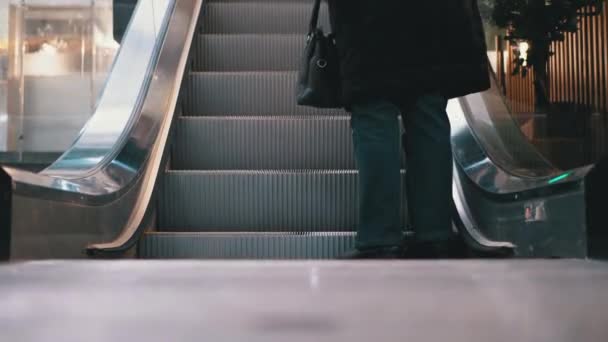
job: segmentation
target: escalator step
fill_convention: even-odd
[[[194,116],[269,115],[343,115],[345,111],[337,110],[323,110],[307,107],[297,106],[295,97],[297,72],[197,72],[189,75],[184,95],[184,107],[185,115]]]
[[[305,44],[306,37],[302,35],[275,34],[271,35],[253,34],[207,34],[198,36],[194,46],[195,50],[194,71],[289,71],[298,70],[299,61]],[[244,54],[248,58],[243,58]]]
[[[349,117],[343,116],[316,116],[314,117],[183,117],[178,119],[175,137],[173,141],[172,168],[178,170],[229,170],[328,169],[355,169],[355,165]]]
[[[265,170],[294,169],[300,170],[355,169],[355,165],[349,118],[345,116],[273,117],[268,116],[262,117],[247,116],[245,117],[183,117],[178,119],[176,134],[173,143],[172,168],[176,170]]]
[[[358,177],[355,166],[348,113],[342,110],[323,110],[297,106],[295,100],[297,71],[313,0],[208,0],[204,6],[199,36],[195,40],[193,70],[187,77],[182,88],[183,105],[173,142],[171,167],[160,181],[160,195],[158,199],[158,232],[146,233],[139,245],[140,258],[265,259],[333,259],[354,246],[354,231],[358,218]],[[323,4],[322,23],[328,28],[327,8]],[[403,198],[402,222],[405,228],[406,206]]]
[[[313,2],[309,0],[279,0],[227,1],[216,0],[207,2],[200,32],[209,33],[272,33],[305,34],[308,30],[308,24]],[[324,28],[330,29],[326,6],[324,5],[321,12],[320,21]]]
[[[145,235],[139,246],[139,256],[143,258],[160,258],[193,259],[197,258],[212,259],[334,259],[354,247],[354,233],[323,232],[299,234],[287,233],[236,233],[232,234],[218,233],[149,233]]]
[[[228,232],[249,231],[253,232],[266,231],[290,232],[341,231],[352,231],[356,225],[358,214],[358,179],[356,171],[168,171],[163,178],[159,203],[159,224],[161,230],[196,231],[217,231]],[[405,203],[402,207],[405,212]]]

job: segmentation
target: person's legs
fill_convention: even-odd
[[[403,236],[400,217],[400,207],[401,203],[400,192],[401,185],[400,168],[401,155],[400,134],[398,119],[400,112],[398,107],[387,101],[371,101],[366,103],[353,106],[351,121],[356,160],[359,173],[359,206],[360,212],[356,248],[362,250],[376,248],[401,246]]]
[[[447,99],[439,94],[428,94],[419,97],[410,103],[402,105],[402,117],[405,130],[405,147],[407,163],[406,187],[409,219],[416,234],[416,240],[420,242],[440,242],[449,240],[452,236],[452,221],[451,216],[453,163],[450,133],[451,129],[446,110],[447,104]]]

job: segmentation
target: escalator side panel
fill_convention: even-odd
[[[484,235],[491,240],[498,241],[508,241],[516,245],[515,254],[519,257],[550,257],[583,258],[587,256],[587,242],[585,230],[584,184],[579,184],[577,190],[541,197],[522,197],[500,200],[479,189],[459,170],[459,176],[463,182],[463,191],[471,211]]]
[[[106,206],[91,206],[28,196],[12,195],[12,210],[13,218],[12,222],[11,253],[10,260],[51,259],[66,259],[81,258],[85,256],[83,250],[89,244],[94,242],[111,240],[121,233],[124,224],[129,218],[140,194],[142,178],[140,178],[134,186],[119,199]]]
[[[608,193],[608,157],[597,164],[587,177],[586,182],[587,223],[588,227],[587,233],[589,246],[589,257],[608,259],[608,206],[606,201],[606,197]]]

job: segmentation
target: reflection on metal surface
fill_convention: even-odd
[[[76,142],[62,157],[43,172],[45,175],[67,177],[81,177],[91,173],[101,166],[103,161],[114,157],[112,153],[118,145],[123,143],[130,131],[131,126],[136,122],[138,108],[152,76],[153,68],[162,43],[163,30],[156,21],[157,14],[163,21],[167,21],[175,1],[167,0],[141,1],[131,22],[131,28],[125,37],[123,47],[120,52],[107,83],[101,99],[94,114]]]
[[[452,129],[452,140],[456,167],[454,181],[454,197],[460,218],[470,234],[478,233],[477,242],[505,241],[514,245],[516,255],[527,257],[585,257],[588,252],[587,246],[584,189],[584,179],[590,167],[571,170],[565,173],[552,166],[527,140],[513,119],[495,84],[489,91],[452,101],[448,108]]]
[[[548,182],[564,172],[554,167],[530,144],[513,119],[493,79],[493,88],[487,91],[451,101],[448,107],[448,111],[452,127],[452,139],[455,159],[460,167],[464,170],[470,179],[487,192],[498,194],[514,194],[520,192],[564,183],[581,181],[591,167],[586,167],[570,171],[569,177],[562,178]]]
[[[455,164],[454,169],[454,174],[453,189],[452,193],[456,211],[461,222],[462,228],[466,229],[466,233],[478,244],[483,248],[496,249],[512,250],[516,248],[514,244],[504,241],[494,241],[489,239],[483,235],[478,223],[475,220],[475,218],[468,205],[467,200],[463,192],[463,187],[458,168]]]
[[[540,200],[540,201],[531,202],[524,204],[524,213],[526,223],[545,221],[547,220],[547,216],[545,206],[545,201]]]

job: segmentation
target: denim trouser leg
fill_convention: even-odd
[[[451,215],[453,160],[451,143],[450,124],[446,111],[447,100],[439,94],[430,94],[419,97],[414,104],[403,109],[403,123],[406,131],[405,148],[408,168],[406,178],[406,187],[409,219],[416,233],[416,239],[424,241],[436,241],[449,239],[452,234],[451,228],[452,224]]]
[[[402,229],[400,219],[400,190],[401,186],[400,173],[401,147],[398,117],[400,112],[398,107],[387,101],[374,101],[352,107],[352,122],[354,150],[359,173],[359,221],[356,247],[360,249],[400,245],[402,240]]]

